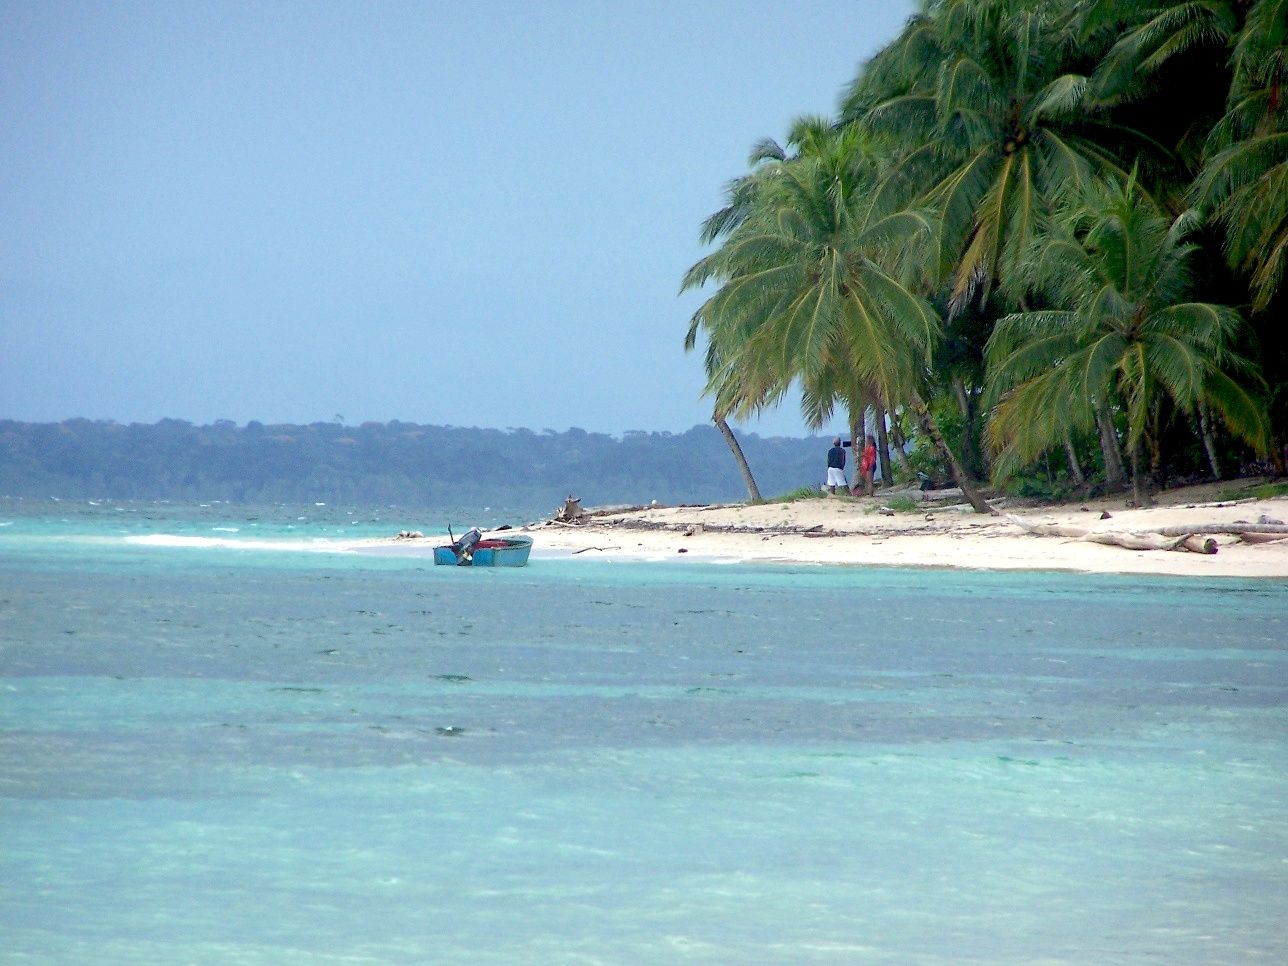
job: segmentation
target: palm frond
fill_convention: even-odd
[[[1085,76],[1074,74],[1065,74],[1055,79],[1034,96],[1030,111],[1031,117],[1038,121],[1054,120],[1079,117],[1086,109],[1086,100],[1088,81]]]
[[[1145,82],[1171,59],[1191,49],[1209,47],[1215,50],[1223,48],[1238,27],[1229,4],[1207,0],[1174,2],[1143,8],[1146,17],[1125,33],[1101,61],[1091,80],[1098,100],[1109,103],[1136,98],[1147,90]]]
[[[1269,450],[1270,432],[1269,420],[1264,403],[1242,385],[1220,370],[1215,370],[1207,374],[1203,392],[1204,400],[1219,412],[1225,425],[1230,431],[1253,447],[1262,456]]]

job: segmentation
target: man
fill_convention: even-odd
[[[846,461],[846,457],[840,436],[834,438],[832,448],[828,451],[827,462],[827,478],[825,486],[829,489],[831,493],[835,494],[838,486],[849,489],[844,474],[844,469]]]

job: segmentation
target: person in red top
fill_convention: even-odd
[[[877,457],[875,441],[872,435],[867,435],[863,451],[859,463],[860,475],[865,496],[872,496],[874,487],[873,480]],[[854,489],[858,491],[858,480]]]

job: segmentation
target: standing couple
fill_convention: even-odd
[[[874,438],[868,435],[859,462],[860,477],[853,488],[849,487],[844,474],[846,459],[845,448],[853,445],[848,441],[843,444],[840,437],[835,437],[827,458],[827,480],[825,486],[834,494],[838,485],[844,487],[854,496],[859,496],[860,484],[863,489],[863,494],[869,496],[873,495],[873,477],[876,461],[876,447]]]

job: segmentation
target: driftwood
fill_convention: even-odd
[[[1175,528],[1184,531],[1170,535],[1159,531],[1091,531],[1086,528],[1070,525],[1032,523],[1012,514],[1007,514],[1009,520],[1026,531],[1035,535],[1063,537],[1106,545],[1118,546],[1133,550],[1180,550],[1202,554],[1216,554],[1218,549],[1215,539],[1200,536],[1205,527]]]
[[[1288,533],[1265,533],[1248,531],[1238,534],[1239,538],[1245,543],[1254,544],[1270,543],[1288,540]]]
[[[1154,531],[1165,535],[1174,536],[1183,533],[1210,533],[1242,535],[1247,534],[1276,534],[1288,536],[1288,525],[1278,524],[1244,523],[1213,523],[1163,527]]]
[[[582,506],[580,498],[570,495],[561,507],[556,510],[551,522],[568,523],[583,523],[590,520],[630,513],[638,513],[662,508],[655,501],[650,504],[625,504],[587,508]],[[679,504],[678,508],[701,510],[722,509],[718,506]]]
[[[553,518],[555,522],[566,523],[574,523],[580,520],[585,514],[579,498],[569,495],[561,508],[559,508]]]
[[[1117,546],[1135,550],[1182,550],[1203,554],[1217,554],[1217,543],[1214,539],[1194,534],[1187,534],[1170,537],[1151,532],[1117,531],[1088,532],[1080,538],[1084,541]]]
[[[960,500],[964,497],[964,493],[960,487],[949,487],[949,488],[926,490],[920,491],[920,498],[921,502],[931,502],[947,500]]]

